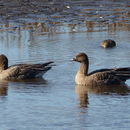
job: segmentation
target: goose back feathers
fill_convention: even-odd
[[[0,55],[0,79],[12,80],[19,79],[26,79],[37,78],[41,78],[43,74],[47,72],[47,71],[51,69],[53,61],[52,63],[52,61],[40,64],[19,64],[13,65],[8,67],[8,60],[6,56],[4,55]]]

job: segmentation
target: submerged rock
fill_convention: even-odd
[[[113,40],[109,39],[107,40],[103,40],[101,43],[101,47],[106,48],[111,48],[116,46],[116,42]]]

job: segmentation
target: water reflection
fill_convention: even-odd
[[[8,82],[6,81],[0,81],[0,96],[6,96],[8,93]]]
[[[30,79],[28,80],[16,80],[10,81],[10,86],[12,86],[11,89],[12,91],[13,89],[14,93],[24,93],[22,94],[29,93],[26,95],[32,94],[34,93],[40,95],[38,94],[45,93],[48,91],[48,85],[49,87],[48,82],[49,81],[42,79]]]
[[[6,24],[4,24],[0,25],[0,32],[2,32],[6,30],[6,33],[10,33],[14,34],[17,39],[17,37],[18,35],[20,39],[21,37],[23,29],[24,30],[28,30],[29,34],[30,32],[30,37],[34,36],[32,35],[34,34],[38,34],[46,35],[44,34],[53,35],[59,33],[67,33],[84,32],[91,32],[104,31],[108,31],[110,33],[122,30],[123,31],[130,31],[130,24],[125,22],[119,22],[115,23],[103,24],[104,23],[99,24],[94,21],[87,21],[81,24],[73,23],[69,24],[71,23],[50,22],[52,23],[41,22],[37,22],[25,23],[22,25],[18,25],[10,23]],[[1,36],[2,38],[2,33]]]
[[[34,84],[47,84],[49,82],[43,78],[34,78],[36,79],[31,79],[17,80],[12,80],[10,81],[16,83],[14,82],[19,83],[31,84],[29,83]]]
[[[78,85],[75,86],[76,94],[78,95],[80,103],[80,107],[88,107],[89,102],[88,99],[88,91],[86,86]]]
[[[77,85],[75,86],[76,94],[78,95],[80,103],[80,107],[88,107],[89,102],[88,93],[100,94],[100,95],[104,94],[102,95],[108,95],[115,94],[122,95],[122,96],[126,95],[130,93],[130,88],[125,85],[118,85],[112,86],[114,85],[110,86],[89,86]]]

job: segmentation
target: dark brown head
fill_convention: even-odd
[[[6,56],[2,54],[1,56],[0,54],[0,69],[4,70],[8,68],[8,60]]]
[[[73,58],[73,61],[76,61],[81,63],[86,62],[88,63],[88,56],[84,53],[83,52],[78,54],[77,54],[75,58]]]

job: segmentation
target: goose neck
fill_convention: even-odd
[[[79,73],[80,72],[82,74],[87,75],[88,73],[88,66],[89,66],[88,62],[82,62],[80,65]]]

